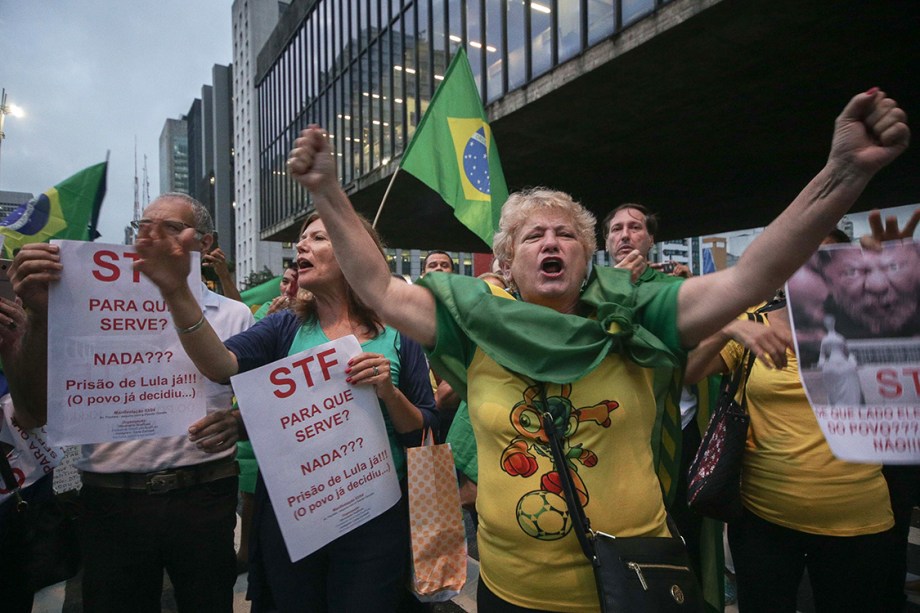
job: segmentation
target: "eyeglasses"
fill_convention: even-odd
[[[158,220],[143,219],[139,220],[134,220],[130,222],[131,227],[138,232],[142,231],[147,232],[151,229],[153,225],[157,225],[161,226],[166,234],[171,236],[175,236],[179,234],[187,228],[192,228],[196,230],[196,238],[199,240],[204,233],[193,226],[177,220]]]

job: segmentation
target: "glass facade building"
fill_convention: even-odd
[[[294,3],[281,20],[289,36],[269,65],[261,68],[257,81],[260,114],[261,227],[276,228],[295,224],[308,195],[287,176],[285,162],[296,133],[313,122],[328,129],[336,150],[339,177],[348,192],[357,188],[362,178],[384,167],[402,154],[458,46],[465,46],[484,104],[491,104],[655,11],[662,0],[317,0]]]

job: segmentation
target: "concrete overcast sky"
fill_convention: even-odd
[[[134,188],[134,147],[137,138],[138,175],[142,175],[143,157],[146,153],[151,199],[159,194],[159,136],[165,120],[185,114],[205,84],[210,84],[213,64],[228,64],[232,59],[231,24],[231,0],[159,0],[155,2],[104,0],[0,0],[0,86],[7,90],[8,102],[22,107],[26,116],[6,118],[0,161],[0,190],[39,193],[89,165],[103,161],[110,150],[107,193],[103,203],[99,226],[103,242],[122,243],[124,226],[133,218]]]

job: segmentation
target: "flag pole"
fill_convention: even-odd
[[[375,230],[378,221],[382,212],[383,208],[399,170],[399,166],[398,165],[393,174],[385,192],[382,200],[379,206],[373,221],[372,226]]]

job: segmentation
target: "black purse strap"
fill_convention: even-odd
[[[21,495],[21,489],[5,453],[0,450],[0,474],[5,484],[5,489],[13,493],[17,502],[17,510],[22,511],[28,507],[28,502],[23,499]]]
[[[737,406],[745,408],[744,397],[746,393],[746,389],[747,381],[756,358],[755,354],[747,348],[745,348],[740,362],[731,375],[727,386],[723,386],[728,397],[733,399],[736,398],[739,388],[741,389],[742,397]],[[771,303],[754,312],[747,312],[748,321],[755,321],[763,326],[765,318],[761,313],[765,312],[764,310],[771,306]]]
[[[562,447],[562,437],[552,415],[548,410],[545,394],[545,385],[540,383],[540,396],[543,403],[544,411],[541,416],[543,423],[543,428],[547,435],[549,442],[555,467],[558,474],[575,532],[577,538],[585,556],[595,566],[599,565],[594,546],[594,537],[590,527],[590,522],[576,493]]]
[[[738,390],[741,389],[742,395],[742,399],[738,403],[739,406],[744,406],[743,402],[746,389],[747,380],[756,357],[751,351],[745,349],[740,362],[732,373],[728,384],[725,388],[725,392],[728,397],[733,399],[737,397]]]

